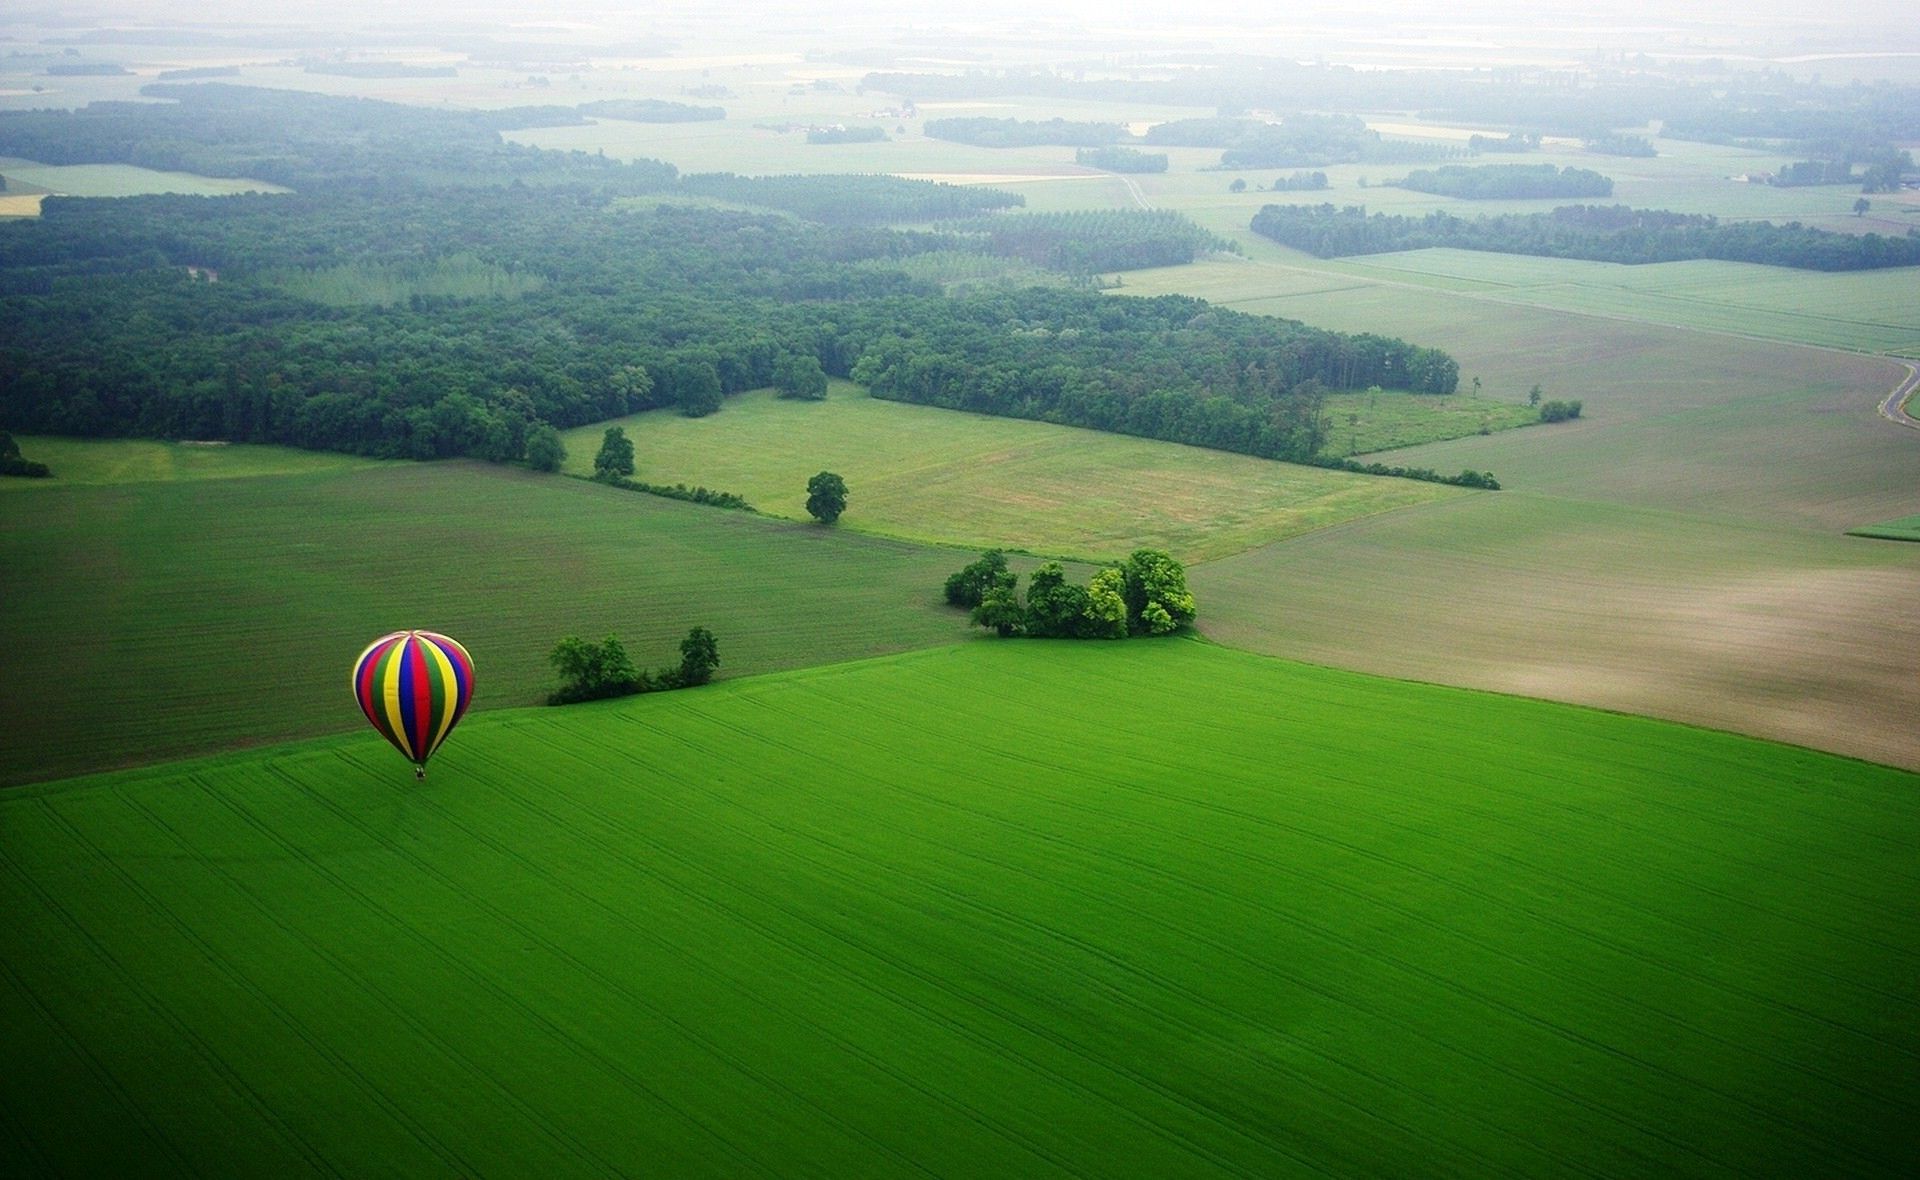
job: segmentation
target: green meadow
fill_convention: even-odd
[[[341,454],[271,446],[217,442],[173,442],[140,439],[102,440],[47,436],[15,436],[25,458],[47,464],[51,471],[49,479],[0,479],[0,492],[30,493],[71,486],[168,482],[324,473],[374,466],[374,461]]]
[[[1899,519],[1860,527],[1849,531],[1851,535],[1869,538],[1906,541],[1920,541],[1920,514]]]
[[[958,412],[870,398],[853,384],[835,381],[824,402],[783,400],[767,389],[731,397],[718,414],[693,420],[664,409],[618,420],[635,444],[637,479],[659,484],[685,483],[738,493],[763,512],[805,521],[806,480],[821,469],[838,472],[850,485],[849,506],[838,527],[923,541],[1107,560],[1143,546],[1165,549],[1185,561],[1202,560],[1366,515],[1471,494],[1441,485],[1368,477],[1199,448],[1049,424]],[[589,474],[607,423],[566,432],[567,470]],[[1369,411],[1385,422],[1397,400],[1383,394],[1388,409]]]
[[[790,668],[956,641],[967,634],[964,616],[940,604],[940,584],[965,555],[480,464],[378,464],[264,448],[214,448],[247,465],[262,450],[269,465],[311,458],[310,467],[250,478],[151,480],[143,456],[166,458],[178,449],[143,443],[74,444],[73,454],[29,438],[25,454],[84,475],[79,453],[104,448],[95,470],[139,471],[133,482],[61,487],[24,479],[0,499],[0,646],[8,655],[0,689],[0,785],[354,728],[362,723],[345,685],[350,663],[369,639],[403,627],[429,627],[458,637],[477,654],[479,709],[536,704],[554,684],[546,656],[563,635],[619,636],[643,668],[677,663],[677,643],[695,624],[719,636],[723,676]]]
[[[0,914],[35,950],[0,967],[2,1172],[167,1175],[247,1170],[256,1174],[1051,1175],[1912,1175],[1920,945],[1912,918],[1920,779],[1888,769],[1675,725],[1338,673],[1171,639],[1110,644],[980,643],[600,705],[472,716],[416,786],[402,759],[372,736],[335,739],[7,792],[0,800]]]
[[[208,177],[190,173],[155,170],[126,164],[49,165],[12,158],[0,158],[0,173],[11,183],[18,181],[39,190],[62,195],[81,197],[122,197],[148,194],[223,195],[246,192],[285,192],[281,187],[257,180]]]

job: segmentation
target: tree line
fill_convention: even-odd
[[[985,251],[998,256],[1019,258],[1046,269],[1077,275],[1184,264],[1209,251],[1240,252],[1236,245],[1201,228],[1182,215],[1166,210],[1086,210],[1065,212],[1004,214],[960,223],[953,228],[978,236]]]
[[[1462,199],[1581,198],[1611,196],[1614,182],[1600,173],[1571,167],[1558,168],[1550,164],[1528,165],[1504,164],[1471,166],[1451,165],[1431,170],[1417,170],[1394,184],[1411,190]]]
[[[1439,211],[1420,217],[1367,213],[1363,207],[1265,205],[1252,221],[1254,232],[1322,258],[1440,247],[1636,264],[1697,259],[1749,262],[1829,272],[1920,265],[1920,231],[1910,230],[1902,237],[1842,234],[1793,223],[1745,222],[1722,223],[1715,217],[1615,206],[1566,206],[1547,213],[1505,215],[1464,219]]]

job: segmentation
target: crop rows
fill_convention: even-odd
[[[1912,840],[1920,831],[1913,776],[1761,743],[1563,707],[1378,681],[1171,641],[1104,645],[984,643],[599,706],[474,717],[418,786],[377,739],[347,739],[14,792],[1,799],[0,907],[30,953],[8,956],[0,1028],[21,1063],[0,1081],[12,1128],[0,1167],[200,1169],[229,1152],[278,1172],[795,1174],[1376,1174],[1387,1171],[1720,1175],[1791,1166],[1893,1175],[1910,1168],[1915,1028]]]

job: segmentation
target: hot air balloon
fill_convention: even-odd
[[[425,779],[425,764],[457,724],[471,701],[474,684],[472,660],[465,648],[455,640],[433,632],[416,630],[391,633],[376,640],[357,658],[352,675],[352,688],[360,707],[376,730],[415,764],[416,778]]]

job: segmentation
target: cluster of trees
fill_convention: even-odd
[[[960,219],[1025,205],[1025,197],[989,187],[957,185],[883,175],[787,175],[744,177],[729,173],[705,173],[681,177],[678,191],[790,212],[809,220],[828,225],[843,226]]]
[[[1540,422],[1549,423],[1565,421],[1579,418],[1582,410],[1582,402],[1578,400],[1565,401],[1559,400],[1549,400],[1538,404]]]
[[[576,109],[584,115],[647,123],[670,123],[723,120],[726,116],[725,108],[695,105],[655,99],[605,99],[579,104]]]
[[[699,686],[708,683],[720,662],[716,638],[706,627],[694,626],[680,645],[681,663],[650,673],[636,667],[615,635],[610,635],[598,644],[567,635],[551,652],[550,659],[561,679],[560,687],[548,696],[549,705],[563,705],[649,692]]]
[[[1771,180],[1771,184],[1780,187],[1801,187],[1827,185],[1844,185],[1854,183],[1856,179],[1850,162],[1845,160],[1806,160],[1784,165]]]
[[[1115,144],[1129,136],[1120,124],[1070,121],[1058,118],[1042,121],[987,117],[948,117],[926,121],[922,129],[928,137],[990,148],[1008,148],[1038,146],[1098,147]]]
[[[1082,148],[1076,151],[1076,164],[1121,173],[1166,173],[1169,167],[1169,157],[1164,153],[1148,153],[1121,146]]]
[[[1920,232],[1910,230],[1905,237],[1841,234],[1792,223],[1745,222],[1721,223],[1715,217],[1613,206],[1567,206],[1546,213],[1462,219],[1439,211],[1423,217],[1368,215],[1363,207],[1266,205],[1251,223],[1255,232],[1322,258],[1438,247],[1630,263],[1715,259],[1830,271],[1869,269],[1920,264]]]
[[[1164,210],[1096,210],[1067,212],[1006,214],[962,223],[958,228],[979,235],[988,254],[1022,259],[1040,267],[1076,276],[1187,263],[1209,251],[1239,252],[1236,245],[1205,230],[1178,213]]]
[[[1299,168],[1358,162],[1416,162],[1442,158],[1459,153],[1460,148],[1385,140],[1355,115],[1295,114],[1278,123],[1243,117],[1201,117],[1169,121],[1150,127],[1142,139],[1148,144],[1222,148],[1220,167],[1230,169]]]
[[[1575,198],[1611,196],[1614,182],[1600,173],[1571,167],[1558,168],[1551,164],[1529,165],[1509,164],[1472,166],[1452,165],[1409,173],[1398,185],[1411,190],[1462,199]]]
[[[1296,171],[1285,177],[1276,178],[1269,187],[1269,191],[1279,192],[1296,191],[1320,191],[1329,187],[1328,177],[1324,171]]]
[[[949,577],[943,590],[949,604],[969,609],[972,624],[990,628],[1005,637],[1118,639],[1130,636],[1167,634],[1192,623],[1197,607],[1187,586],[1182,565],[1163,551],[1136,550],[1125,562],[1102,569],[1084,586],[1071,584],[1061,563],[1048,561],[1033,572],[1023,602],[1017,590],[1018,576],[1008,568],[1004,551],[993,550]]]
[[[25,459],[17,443],[9,433],[0,430],[0,476],[9,476],[35,478],[45,478],[52,474],[45,464]]]

